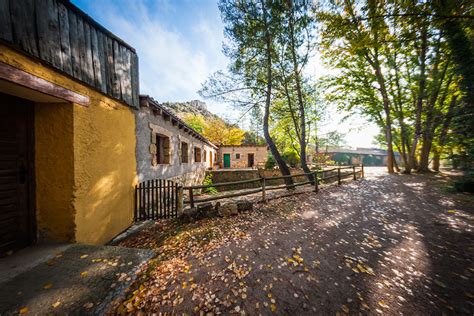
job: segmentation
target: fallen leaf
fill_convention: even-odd
[[[350,311],[348,307],[346,305],[342,305],[342,311],[343,309],[344,313],[349,314],[349,310]]]
[[[24,307],[19,310],[19,314],[27,314],[29,311],[28,307]]]
[[[84,277],[85,277],[89,274],[88,273],[87,271],[83,271],[82,273],[81,271],[81,276]]]
[[[84,308],[89,309],[93,307],[95,305],[91,302],[87,302],[89,303],[85,303],[83,306]]]
[[[79,257],[82,259],[84,259],[88,257],[90,255],[87,254],[85,254]]]
[[[59,301],[58,301],[52,304],[53,309],[54,308],[56,308],[60,306],[61,302]]]
[[[48,289],[52,288],[53,284],[52,283],[48,283],[44,285],[43,288],[44,289]]]
[[[382,300],[378,302],[378,305],[384,308],[388,309],[390,307]]]

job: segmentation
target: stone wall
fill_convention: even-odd
[[[220,183],[233,182],[254,179],[262,177],[277,177],[282,175],[278,169],[250,169],[242,170],[236,169],[232,170],[226,169],[228,170],[210,170],[205,173],[212,175],[212,183]],[[215,188],[219,191],[223,191],[236,190],[261,187],[259,182],[252,182],[254,183],[249,183],[234,185],[224,186]],[[268,180],[266,185],[279,185],[284,184],[284,179],[279,179],[277,180]],[[294,182],[302,182],[308,179],[304,176],[294,178]],[[303,173],[302,169],[291,169],[291,174],[298,174]]]
[[[221,146],[218,153],[219,159],[218,163],[220,168],[224,168],[224,154],[230,154],[230,168],[249,168],[248,161],[248,155],[253,153],[254,157],[254,167],[258,167],[262,168],[264,167],[268,157],[268,150],[267,146]]]
[[[143,106],[136,114],[136,135],[137,139],[136,154],[138,180],[141,181],[159,178],[175,180],[185,185],[192,185],[201,184],[205,176],[205,171],[215,164],[215,156],[216,150],[206,143],[192,136],[163,118],[163,116],[154,113],[149,107]],[[153,137],[154,133],[169,137],[169,163],[163,164],[156,163],[156,148],[155,141]],[[188,163],[181,163],[181,142],[186,142],[188,145]],[[204,150],[206,153],[206,160],[203,156],[200,162],[194,162],[194,147],[201,148],[201,155],[204,156]]]

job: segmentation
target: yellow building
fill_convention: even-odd
[[[100,244],[105,243],[129,226],[133,219],[133,192],[136,181],[135,147],[136,143],[134,109],[138,107],[138,62],[135,50],[97,23],[68,1],[63,0],[37,1],[8,0],[0,2],[0,255],[39,241],[55,241]]]

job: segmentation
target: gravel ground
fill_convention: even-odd
[[[109,304],[129,286],[136,276],[135,272],[142,264],[154,255],[150,250],[129,249],[106,246],[92,246],[75,244],[63,251],[53,254],[49,260],[37,264],[24,272],[0,284],[0,315],[101,315],[109,308]]]
[[[149,263],[129,290],[126,299],[116,301],[114,313],[156,312],[198,314],[204,312],[245,314],[318,315],[360,313],[365,314],[451,315],[474,314],[473,263],[474,252],[473,235],[474,215],[472,195],[450,193],[444,188],[450,177],[439,175],[387,175],[382,168],[366,168],[366,178],[337,187],[325,187],[318,193],[306,193],[273,200],[266,204],[256,204],[254,210],[231,218],[208,219],[189,224],[161,221],[121,242],[122,246],[154,249],[158,256]]]

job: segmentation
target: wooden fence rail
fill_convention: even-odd
[[[208,202],[218,200],[252,194],[262,192],[262,201],[266,202],[266,192],[273,190],[284,189],[288,187],[292,188],[308,184],[314,184],[314,191],[318,193],[320,182],[332,179],[337,177],[338,186],[342,184],[342,180],[348,176],[352,176],[355,181],[357,178],[357,173],[360,173],[360,177],[364,177],[364,167],[362,164],[357,171],[355,166],[338,167],[330,169],[298,174],[272,177],[264,177],[246,180],[222,183],[210,184],[206,185],[186,186],[179,189],[188,191],[188,199],[184,201],[184,204],[190,205],[190,207],[195,207],[196,203]],[[224,186],[260,182],[260,188],[241,191],[229,194],[226,194],[198,199],[194,198],[194,190],[199,189],[207,189]],[[279,180],[287,178],[294,178],[313,175],[315,180],[316,181],[307,181],[297,182],[290,185],[284,184],[280,185],[268,186],[268,182],[274,180]],[[338,173],[334,175],[324,176],[329,172],[334,172],[335,171]],[[351,168],[351,172],[341,172],[341,170],[347,170]],[[320,178],[317,174],[323,175]]]

